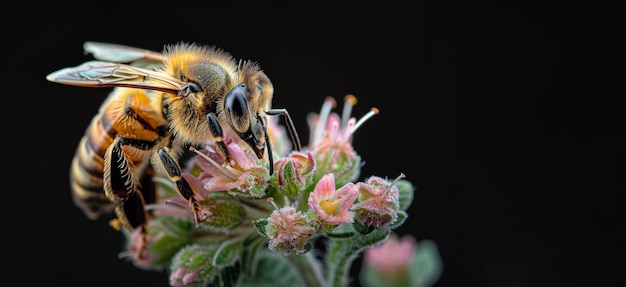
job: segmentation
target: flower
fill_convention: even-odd
[[[382,228],[387,227],[397,219],[397,212],[399,209],[399,194],[398,190],[393,184],[405,176],[402,173],[395,181],[390,183],[386,180],[377,176],[371,176],[364,182],[357,183],[359,192],[358,201],[352,208],[355,212],[355,216],[359,222],[371,227]]]
[[[233,161],[229,164],[224,163],[220,155],[212,149],[199,151],[192,147],[192,150],[198,155],[196,160],[199,166],[204,170],[199,177],[205,179],[204,187],[207,192],[214,191],[228,191],[235,194],[253,198],[259,198],[265,195],[269,179],[269,173],[268,169],[258,164],[256,156],[252,153],[247,151],[233,141],[225,144]]]
[[[348,183],[336,190],[334,174],[328,173],[321,178],[316,185],[314,191],[309,195],[308,202],[310,206],[324,223],[333,226],[343,223],[348,223],[353,221],[354,213],[349,210],[359,194],[359,191],[356,185],[352,183]]]
[[[410,236],[405,236],[400,239],[397,235],[394,235],[380,245],[367,248],[364,252],[364,263],[372,265],[373,268],[382,274],[385,274],[391,276],[395,273],[401,273],[406,271],[411,262],[416,243],[414,237]],[[389,254],[394,254],[394,256],[389,256]]]
[[[360,173],[360,165],[361,161],[360,157],[354,150],[352,144],[352,137],[354,133],[366,120],[379,113],[378,108],[373,108],[364,116],[357,121],[355,118],[351,117],[351,110],[358,100],[352,95],[348,95],[344,98],[345,102],[342,116],[330,111],[337,103],[331,98],[326,98],[323,107],[319,114],[309,114],[307,120],[311,131],[310,140],[308,147],[314,154],[318,164],[318,177],[322,175],[330,172],[334,173],[337,181],[342,185],[345,183],[356,180]]]
[[[168,269],[170,286],[235,286],[239,282],[270,286],[276,285],[279,278],[299,278],[289,283],[298,286],[327,286],[336,287],[349,285],[349,267],[358,254],[362,254],[370,275],[359,277],[363,286],[379,286],[383,285],[412,286],[412,274],[415,263],[415,240],[408,238],[399,242],[391,230],[403,224],[408,215],[406,211],[413,199],[414,188],[401,173],[393,182],[375,175],[359,181],[362,166],[361,158],[352,145],[354,132],[379,111],[374,107],[358,120],[350,115],[357,101],[353,95],[346,95],[342,115],[332,112],[336,102],[331,98],[326,99],[319,114],[309,114],[308,119],[311,135],[309,143],[301,150],[294,150],[285,129],[271,116],[267,122],[267,139],[270,143],[273,166],[267,158],[260,158],[243,143],[225,135],[224,144],[231,158],[226,163],[213,142],[190,150],[196,155],[183,165],[182,180],[192,191],[183,197],[177,192],[177,183],[166,176],[158,175],[154,177],[158,192],[156,202],[145,206],[150,213],[145,225],[128,234],[126,250],[122,255],[131,260],[138,268],[149,270]],[[425,270],[419,282],[433,282],[436,274]],[[317,244],[325,244],[324,248],[317,250]],[[399,276],[388,274],[407,274]]]
[[[385,241],[380,244],[365,249],[363,259],[363,267],[359,275],[362,285],[368,287],[372,287],[385,285],[403,287],[426,287],[431,286],[438,280],[442,273],[442,265],[440,256],[436,244],[430,240],[422,240],[418,243],[413,235],[405,235],[401,237],[394,233]]]
[[[307,217],[293,207],[287,206],[273,211],[269,218],[266,229],[266,235],[270,238],[268,248],[274,251],[282,251],[284,255],[288,255],[292,253],[301,254],[310,250],[310,245],[308,241],[315,232],[315,230],[311,225]]]

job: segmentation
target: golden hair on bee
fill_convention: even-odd
[[[227,52],[216,47],[183,42],[164,46],[163,53],[122,45],[86,41],[84,50],[92,53],[95,59],[74,67],[65,68],[47,75],[48,81],[83,87],[114,88],[93,119],[77,149],[70,174],[70,181],[77,204],[91,218],[96,218],[113,204],[121,227],[128,230],[143,229],[151,214],[144,205],[155,201],[153,172],[163,173],[175,182],[178,192],[188,203],[194,214],[197,224],[205,220],[199,212],[198,202],[189,184],[182,176],[182,170],[178,161],[184,146],[215,144],[225,163],[231,162],[225,141],[234,140],[243,148],[254,152],[259,159],[266,157],[269,173],[273,174],[273,155],[267,129],[267,116],[283,115],[295,149],[299,150],[301,146],[295,127],[286,109],[272,108],[273,85],[255,61],[237,61]]]

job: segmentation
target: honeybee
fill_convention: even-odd
[[[182,42],[164,46],[163,52],[107,43],[85,42],[83,48],[96,59],[77,66],[61,69],[46,76],[48,81],[75,86],[113,89],[92,120],[78,145],[70,171],[70,180],[74,202],[92,220],[113,209],[122,228],[131,231],[144,226],[150,216],[144,205],[155,200],[154,185],[151,180],[154,172],[162,172],[175,182],[180,195],[188,201],[197,223],[202,222],[197,202],[189,184],[183,177],[179,161],[187,146],[214,143],[227,164],[231,160],[225,143],[227,139],[237,140],[260,159],[267,155],[270,173],[273,173],[273,156],[267,129],[267,116],[284,115],[295,150],[301,149],[300,141],[293,123],[286,109],[272,108],[273,84],[256,62],[248,60],[236,60],[227,52],[217,47]]]

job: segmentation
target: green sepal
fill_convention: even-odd
[[[374,229],[375,228],[368,224],[365,224],[357,220],[355,220],[352,225],[354,229],[355,230],[361,234],[368,234],[374,230]]]
[[[294,197],[298,195],[300,191],[299,183],[296,176],[295,168],[292,161],[288,161],[284,166],[282,170],[282,175],[285,181],[285,184],[283,188],[283,191],[285,195],[290,197]]]
[[[147,229],[149,235],[155,240],[148,246],[148,252],[156,256],[151,261],[151,266],[162,266],[168,264],[174,255],[183,247],[191,243],[192,241],[191,232],[192,226],[191,221],[186,219],[160,216],[156,216]]]
[[[205,207],[209,208],[211,215],[198,227],[214,231],[226,231],[234,228],[240,225],[243,221],[246,215],[246,210],[238,200],[238,199],[225,192],[210,192],[208,198],[198,202],[201,208]]]
[[[397,214],[397,218],[396,219],[389,227],[389,228],[394,229],[400,226],[405,222],[409,215],[404,211],[400,210],[395,214]]]
[[[259,233],[260,234],[265,237],[268,237],[266,232],[266,228],[269,221],[268,218],[261,218],[253,221],[253,226]]]
[[[399,209],[405,211],[407,210],[412,203],[412,202],[414,198],[414,194],[415,188],[410,181],[403,179],[397,181],[394,186],[398,189],[399,193]]]

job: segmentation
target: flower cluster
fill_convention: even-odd
[[[294,150],[288,135],[275,117],[268,119],[269,139],[273,148],[274,167],[269,167],[269,160],[259,158],[234,139],[224,139],[232,161],[225,163],[211,142],[201,149],[191,149],[196,155],[185,168],[184,178],[190,183],[197,205],[192,208],[178,195],[172,182],[164,178],[156,177],[159,188],[159,201],[148,206],[152,215],[143,234],[136,232],[128,235],[127,249],[123,254],[138,267],[147,270],[168,270],[171,286],[250,286],[264,283],[275,286],[348,286],[350,266],[355,258],[369,248],[375,248],[393,235],[393,229],[403,224],[408,216],[406,211],[413,199],[414,186],[401,174],[392,179],[372,175],[359,182],[362,161],[352,144],[353,135],[361,125],[379,112],[375,107],[358,120],[350,115],[357,99],[350,94],[345,98],[342,115],[333,111],[336,105],[332,98],[326,99],[319,114],[310,114],[307,119],[311,131],[309,143],[300,150]],[[310,252],[320,244],[324,244],[324,252]]]

